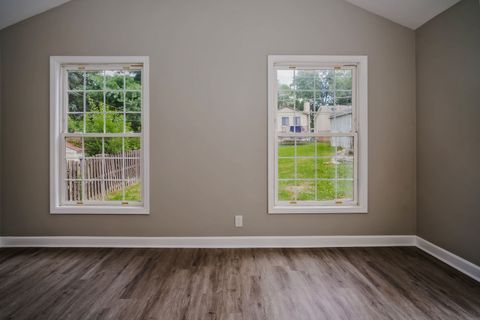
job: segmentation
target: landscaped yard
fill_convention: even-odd
[[[139,183],[135,183],[125,188],[125,201],[141,201],[141,190],[140,185]],[[122,191],[122,190],[117,190],[119,191],[110,192],[107,196],[107,200],[122,201],[123,196]]]
[[[298,200],[302,201],[315,200],[319,201],[349,199],[353,199],[353,157],[350,155],[344,155],[341,148],[337,148],[337,158],[335,158],[335,147],[332,147],[329,142],[307,142],[295,145],[291,144],[280,144],[278,152],[278,174],[279,182],[278,199],[282,201],[291,201]],[[125,201],[141,201],[141,190],[139,182],[129,186],[125,190]],[[122,201],[122,190],[108,193],[107,200],[111,200]]]
[[[321,201],[330,200],[353,199],[353,157],[342,153],[342,148],[337,148],[337,158],[335,158],[335,147],[332,147],[329,142],[304,142],[295,146],[291,144],[280,144],[278,152],[278,174],[279,182],[278,199],[285,201],[300,200],[304,201],[309,200],[316,200]]]

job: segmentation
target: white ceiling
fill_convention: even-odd
[[[460,0],[345,0],[359,7],[412,29],[415,29],[442,12]],[[0,29],[1,29],[62,4],[71,0],[0,0]]]
[[[0,0],[0,30],[8,26],[43,12],[60,5],[71,0]]]
[[[437,15],[441,13],[459,1],[460,0],[345,0],[348,2],[385,18],[412,29],[416,29]]]

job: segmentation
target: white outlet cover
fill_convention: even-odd
[[[235,218],[235,227],[243,227],[243,216],[241,215],[236,215]]]

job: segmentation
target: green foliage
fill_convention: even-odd
[[[140,112],[141,110],[141,92],[139,91],[127,91],[126,94],[125,98],[126,110],[128,112]]]
[[[126,72],[125,81],[126,89],[129,90],[140,90],[141,88],[141,72],[139,71],[128,71],[130,72]]]
[[[141,71],[137,70],[128,71],[116,70],[108,70],[104,71],[69,71],[68,74],[69,90],[83,90],[85,85],[85,90],[102,90],[105,88],[108,90],[123,90],[125,85],[125,90],[141,90]]]
[[[279,95],[278,100],[279,108],[288,107],[303,111],[305,102],[309,102],[312,111],[317,111],[321,106],[346,105],[351,104],[352,74],[350,70],[296,70],[292,83],[290,85],[282,84],[279,87]]]
[[[103,90],[104,86],[104,75],[103,71],[90,71],[85,73],[86,81],[86,89],[89,90]]]
[[[83,88],[83,77],[84,73],[80,71],[75,71],[71,72],[68,72],[68,77],[69,89],[72,90],[82,90]]]
[[[84,126],[83,118],[83,114],[70,114],[72,115],[68,115],[68,132],[83,132],[83,124]]]
[[[94,101],[94,99],[87,96],[87,103],[90,107],[89,111],[92,112],[86,114],[85,128],[87,133],[103,133],[105,128],[105,132],[110,133],[119,133],[124,132],[124,113],[113,113],[114,109],[110,105],[106,105],[102,102]],[[86,157],[94,156],[102,154],[102,143],[101,139],[95,138],[85,138],[84,141]],[[122,138],[105,138],[105,154],[116,155],[122,152]],[[70,132],[83,132],[84,121],[83,114],[70,114],[68,124]],[[140,148],[140,139],[136,138],[127,138],[124,140],[125,146],[125,151],[136,150]],[[132,122],[126,121],[125,126],[126,132],[131,132],[139,129],[139,124],[135,123],[136,128],[133,128]],[[107,112],[104,121],[104,108]]]

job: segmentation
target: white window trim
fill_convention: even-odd
[[[50,214],[149,214],[150,208],[149,157],[149,56],[51,56],[50,59]],[[143,157],[143,205],[138,207],[128,206],[97,206],[93,205],[75,206],[61,204],[61,175],[60,173],[62,152],[61,147],[62,120],[63,108],[62,103],[61,68],[63,64],[143,64],[142,85],[142,127],[143,143],[142,147]]]
[[[268,214],[314,214],[337,213],[368,213],[368,208],[368,94],[368,56],[333,56],[311,55],[269,55],[268,58]],[[279,64],[295,66],[321,66],[322,64],[357,65],[356,104],[356,113],[358,124],[358,157],[357,186],[358,190],[357,195],[358,198],[357,205],[349,206],[344,205],[320,206],[308,205],[308,203],[300,203],[294,206],[281,206],[276,204],[276,183],[275,179],[276,161],[276,148],[275,144],[276,128],[275,122],[276,116],[275,93],[276,79],[275,66]]]

